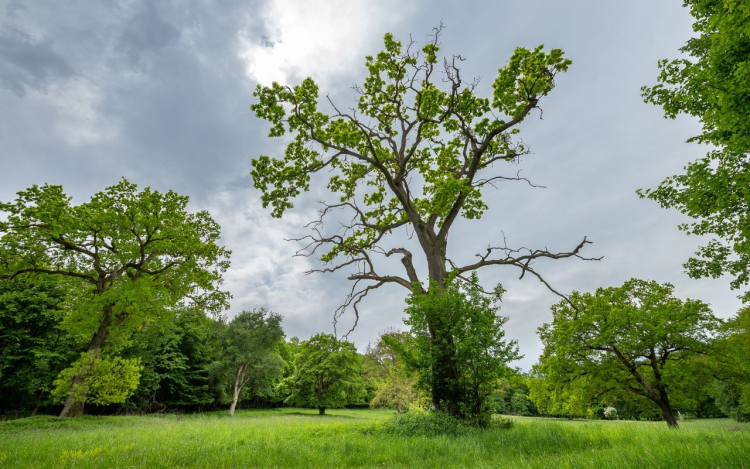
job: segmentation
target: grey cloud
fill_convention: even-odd
[[[71,66],[67,61],[56,49],[52,40],[48,38],[38,39],[19,29],[12,26],[4,26],[0,32],[0,84],[19,97],[23,97],[28,89],[44,92],[52,80],[70,77],[74,72]]]
[[[127,22],[118,44],[124,51],[133,66],[141,64],[143,56],[151,53],[158,52],[180,38],[180,31],[164,20],[161,16],[156,3],[148,2]]]

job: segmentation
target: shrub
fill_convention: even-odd
[[[617,419],[618,414],[617,413],[617,409],[611,406],[607,406],[603,411],[604,418],[608,420],[612,420]]]
[[[424,411],[420,410],[412,410],[402,414],[398,414],[386,421],[380,426],[379,431],[386,434],[402,436],[426,436],[431,437],[447,435],[450,436],[457,436],[470,434],[475,428],[451,416],[447,413],[435,410]]]

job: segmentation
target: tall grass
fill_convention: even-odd
[[[179,416],[105,417],[85,417],[74,419],[38,417],[0,423],[0,467],[16,468],[31,467],[308,467],[500,467],[651,468],[750,467],[750,424],[740,424],[724,419],[685,421],[679,430],[669,430],[664,422],[576,421],[518,418],[513,428],[483,430],[460,436],[440,436],[436,437],[392,435],[376,430],[394,412],[378,410],[330,410],[330,415],[318,416],[316,411],[293,409],[240,411],[231,419],[224,412]]]

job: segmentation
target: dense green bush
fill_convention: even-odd
[[[425,436],[432,437],[446,435],[455,436],[466,435],[475,430],[475,428],[460,420],[453,417],[445,412],[434,410],[427,411],[419,410],[410,410],[409,412],[398,414],[383,423],[378,429],[383,433],[404,436]]]

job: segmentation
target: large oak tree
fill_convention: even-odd
[[[366,58],[367,75],[363,84],[353,87],[359,97],[355,108],[340,108],[330,99],[324,99],[330,112],[319,110],[319,88],[310,77],[295,87],[274,83],[270,87],[258,86],[255,95],[259,101],[252,106],[256,115],[272,124],[269,136],[290,138],[281,157],[260,156],[252,161],[253,184],[262,191],[262,205],[271,207],[273,217],[280,217],[293,206],[293,199],[310,189],[312,175],[322,172],[330,174],[327,185],[336,201],[323,203],[319,219],[311,224],[311,234],[298,240],[307,243],[300,255],[321,254],[326,267],[317,271],[332,272],[351,267],[352,290],[335,317],[351,306],[358,320],[358,303],[372,290],[391,283],[423,295],[431,288],[443,289],[450,271],[465,277],[483,267],[498,265],[513,266],[547,284],[534,266],[534,260],[579,257],[587,238],[568,252],[551,252],[546,249],[509,248],[504,242],[495,243],[466,263],[448,258],[449,234],[459,219],[479,219],[488,207],[483,198],[483,189],[508,181],[527,181],[516,173],[503,172],[529,151],[520,139],[518,125],[540,107],[540,103],[554,88],[557,74],[566,71],[571,63],[560,49],[517,48],[508,62],[500,68],[492,86],[492,97],[478,96],[478,80],[467,81],[460,70],[461,55],[438,60],[441,26],[430,41],[420,49],[413,42],[405,45],[386,33],[383,52]],[[430,319],[429,329],[436,343],[451,345],[453,339],[441,324],[441,315]],[[437,385],[432,391],[434,403],[437,408],[454,399],[450,390]],[[417,256],[426,262],[427,272],[418,272],[406,238],[415,237],[419,246]],[[398,257],[403,265],[403,272],[383,271],[383,258]],[[447,382],[456,360],[449,352],[440,366]],[[324,221],[341,222],[341,218],[351,221],[335,232],[325,231]]]
[[[146,188],[138,191],[137,186],[123,179],[80,205],[73,205],[61,186],[53,185],[34,186],[19,192],[15,202],[0,203],[0,211],[6,218],[0,225],[0,259],[10,281],[26,275],[54,275],[64,277],[77,284],[70,290],[68,310],[62,325],[87,342],[86,350],[87,364],[77,364],[61,416],[73,416],[82,413],[86,397],[86,370],[94,369],[106,342],[114,348],[123,344],[148,317],[172,307],[197,304],[206,311],[219,311],[226,307],[229,294],[218,289],[228,264],[228,251],[217,244],[220,234],[219,226],[206,211],[191,213],[187,211],[188,198],[171,191],[162,193]]]

